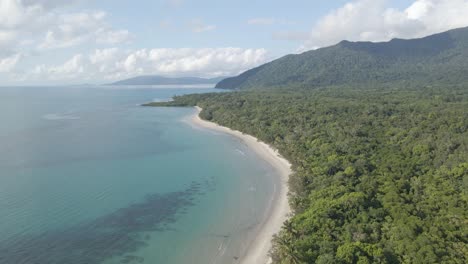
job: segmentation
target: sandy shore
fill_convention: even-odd
[[[259,141],[254,137],[226,127],[220,126],[215,123],[203,120],[198,116],[202,109],[196,106],[197,112],[190,120],[192,124],[198,126],[229,134],[241,139],[244,143],[277,170],[280,176],[279,182],[276,186],[272,204],[261,226],[257,229],[257,233],[253,241],[249,241],[249,245],[246,254],[240,258],[240,263],[245,264],[263,264],[272,262],[268,255],[271,246],[271,242],[273,235],[280,231],[281,226],[288,216],[290,209],[287,198],[288,188],[287,182],[288,178],[291,173],[291,164],[285,159],[280,156],[277,151],[268,145]]]

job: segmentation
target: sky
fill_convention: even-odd
[[[387,41],[393,38],[417,38],[455,28],[468,26],[468,0],[338,0],[334,1],[292,0],[284,1],[268,0],[138,0],[0,0],[0,85],[28,85],[106,83],[139,75],[188,76],[211,77],[236,75],[246,70],[291,53],[299,53],[336,44],[341,40],[360,41]]]

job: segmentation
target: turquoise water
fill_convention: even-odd
[[[231,136],[193,127],[185,120],[196,111],[190,108],[144,108],[138,104],[155,100],[164,100],[179,94],[213,92],[213,89],[125,89],[94,87],[0,87],[0,263],[70,264],[79,263],[236,263],[237,258],[242,255],[264,216],[272,194],[274,173],[270,166],[260,159],[237,139]]]

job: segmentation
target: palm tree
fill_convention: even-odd
[[[290,236],[286,235],[287,237],[285,238],[284,232],[283,235],[274,237],[274,250],[276,254],[280,257],[279,259],[283,260],[283,263],[294,264],[298,264],[302,263],[298,255],[298,252],[295,250],[292,242],[293,240]]]

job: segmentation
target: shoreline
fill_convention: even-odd
[[[239,258],[239,263],[244,264],[262,264],[271,263],[271,259],[268,254],[271,247],[271,241],[274,235],[278,233],[291,212],[288,201],[288,179],[291,172],[291,164],[285,159],[274,149],[269,145],[250,135],[221,126],[213,122],[206,121],[200,118],[199,115],[203,108],[196,106],[196,113],[190,118],[190,122],[194,125],[204,128],[228,134],[233,136],[241,140],[260,157],[272,166],[278,172],[279,176],[277,187],[271,205],[256,232],[252,241],[248,241],[248,246],[244,255]]]

